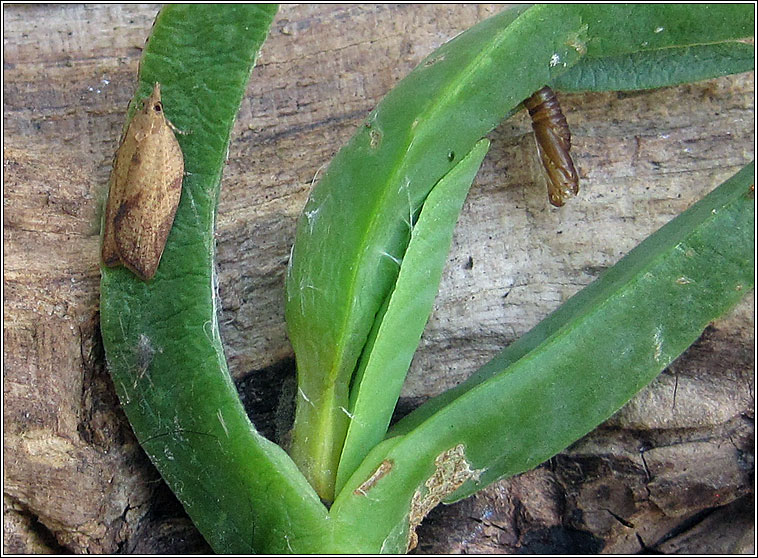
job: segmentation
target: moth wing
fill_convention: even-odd
[[[151,279],[157,270],[174,218],[181,194],[184,167],[181,149],[169,126],[164,122],[162,126],[157,126],[139,142],[129,165],[124,188],[123,199],[113,218],[115,243],[122,262],[143,280]]]
[[[129,168],[138,144],[131,132],[131,124],[123,136],[118,149],[114,157],[114,161],[109,181],[109,187],[104,218],[104,226],[102,252],[103,263],[108,266],[118,265],[121,261],[116,243],[114,222],[116,214],[124,199]]]

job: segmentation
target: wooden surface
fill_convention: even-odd
[[[179,552],[208,550],[136,443],[106,375],[98,329],[99,221],[112,158],[135,83],[138,59],[158,5],[4,5],[4,548],[6,552]],[[651,233],[754,158],[753,73],[649,92],[560,95],[571,130],[581,183],[580,197],[559,210],[548,207],[528,119],[521,113],[491,133],[492,147],[463,210],[435,309],[403,392],[404,410],[459,382]],[[665,552],[720,552],[752,549],[754,358],[753,294],[729,316],[710,326],[701,340],[609,422],[537,470],[497,484],[464,502],[435,509],[420,530],[418,552],[634,552],[645,548]],[[297,218],[314,178],[386,92],[434,48],[504,6],[449,5],[287,5],[279,10],[236,122],[223,182],[217,229],[221,329],[231,369],[247,403],[260,403],[276,416],[270,383],[285,384],[293,369],[283,318],[283,277]],[[263,431],[271,430],[261,410],[254,419]]]

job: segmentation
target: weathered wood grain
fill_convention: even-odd
[[[158,5],[4,5],[4,491],[6,552],[178,552],[207,549],[137,445],[119,408],[104,366],[98,330],[99,238],[100,218],[111,162],[135,85],[138,60]],[[491,133],[493,145],[464,208],[436,306],[400,402],[406,408],[455,384],[589,282],[641,240],[752,159],[754,148],[753,73],[651,92],[560,95],[582,184],[579,197],[559,210],[548,207],[528,117],[520,114]],[[468,501],[435,510],[419,531],[419,552],[591,551],[630,552],[646,547],[671,552],[743,550],[752,507],[739,504],[752,487],[754,381],[752,296],[730,316],[713,325],[693,348],[611,421],[536,471],[499,483]],[[451,5],[290,5],[280,8],[236,123],[222,190],[217,231],[222,333],[232,373],[247,383],[285,376],[292,356],[283,321],[283,277],[297,217],[314,178],[385,93],[435,47],[503,6]]]

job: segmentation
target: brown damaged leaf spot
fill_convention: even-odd
[[[418,540],[416,533],[416,529],[421,523],[425,516],[447,496],[459,488],[469,479],[478,480],[484,470],[478,470],[472,469],[465,456],[465,448],[463,444],[459,444],[454,447],[442,453],[435,458],[435,472],[424,484],[415,491],[411,501],[407,550],[409,551],[416,547]]]
[[[108,266],[123,264],[143,280],[150,280],[157,270],[180,199],[184,168],[183,154],[174,134],[175,127],[166,119],[161,101],[160,84],[156,83],[152,94],[144,101],[141,109],[136,113],[125,132],[115,158],[111,175],[104,224],[102,255],[103,263]]]
[[[393,460],[383,460],[374,472],[370,475],[368,479],[355,489],[353,493],[356,495],[361,495],[366,496],[369,490],[375,486],[378,481],[389,473],[393,466]]]

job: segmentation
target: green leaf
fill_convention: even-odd
[[[479,424],[476,404],[508,402],[508,389],[534,390],[527,364],[549,362],[550,351],[540,334],[565,345],[568,333],[560,319],[500,361],[496,361],[439,407],[425,406],[395,430],[397,435],[378,444],[349,479],[329,512],[285,451],[260,436],[248,419],[227,370],[216,321],[213,228],[221,174],[233,122],[257,53],[276,9],[271,6],[169,6],[160,13],[141,63],[140,86],[129,112],[160,81],[166,114],[178,128],[191,133],[179,136],[187,173],[177,215],[157,276],[146,284],[122,268],[102,269],[101,324],[107,360],[115,386],[138,439],[216,552],[368,552],[404,550],[411,523],[418,521],[435,497],[472,474],[470,467],[490,467],[481,477],[523,466],[535,425],[516,411],[507,416],[526,422],[525,435],[513,456],[498,454],[491,441],[503,422],[489,409]],[[288,315],[299,367],[301,398],[293,453],[320,493],[330,496],[348,423],[340,407],[349,402],[350,381],[376,317],[398,280],[398,268],[382,253],[417,261],[408,248],[407,218],[438,197],[429,193],[500,119],[518,110],[522,99],[579,63],[584,53],[600,58],[636,52],[642,43],[655,39],[655,48],[675,47],[722,35],[727,25],[712,25],[710,7],[689,7],[684,26],[661,41],[652,26],[608,39],[619,17],[681,16],[677,10],[664,6],[625,7],[596,5],[520,8],[489,19],[435,52],[382,103],[335,161],[311,198],[300,221],[288,281]],[[669,327],[658,360],[668,359],[684,336]],[[725,201],[717,212],[718,226],[729,227],[742,220]],[[623,398],[605,383],[594,394],[596,402]],[[719,296],[706,300],[714,312],[723,306],[727,292],[702,282]],[[535,454],[557,446],[561,434],[532,446]],[[431,488],[423,486],[436,468],[447,484]],[[358,406],[363,382],[377,379],[366,373],[352,384]],[[730,239],[722,254],[730,263],[739,247]],[[566,431],[586,425],[601,404],[596,406]],[[692,307],[703,308],[700,291],[694,290]],[[695,244],[693,260],[702,261],[700,247]],[[455,493],[456,498],[472,488],[470,482]],[[688,327],[694,327],[690,314],[683,314]],[[700,224],[687,241],[698,238]],[[457,431],[463,437],[448,446]],[[548,377],[556,371],[539,367]]]
[[[387,95],[347,145],[336,156],[311,195],[298,224],[287,280],[286,314],[288,334],[296,354],[299,390],[291,454],[323,499],[332,500],[338,462],[348,426],[349,387],[374,322],[397,277],[398,268],[385,254],[401,259],[406,249],[408,204],[416,212],[431,189],[454,165],[447,156],[469,152],[474,144],[502,120],[521,108],[521,101],[546,84],[553,83],[585,58],[599,59],[732,39],[736,28],[743,37],[747,7],[690,5],[592,5],[546,5],[505,11],[468,30],[433,53]]]
[[[214,227],[219,186],[233,123],[258,51],[276,11],[276,6],[236,5],[172,5],[160,11],[140,64],[140,87],[132,105],[147,94],[156,80],[162,84],[164,110],[175,126],[190,133],[177,136],[184,154],[186,174],[181,201],[158,272],[152,281],[143,282],[124,268],[103,268],[101,286],[101,328],[108,366],[117,392],[137,438],[207,540],[219,552],[246,553],[259,549],[286,551],[304,538],[312,541],[328,512],[284,451],[258,434],[248,419],[227,369],[218,330],[214,264]],[[290,514],[298,516],[298,522],[289,521]]]
[[[754,32],[754,13],[753,6],[746,4],[713,3],[696,5],[690,4],[614,4],[600,7],[588,4],[574,6],[575,13],[584,20],[591,29],[591,35],[586,44],[586,54],[588,59],[598,58],[677,47],[718,43],[751,37]]]
[[[528,470],[565,448],[612,414],[696,340],[708,323],[730,309],[753,287],[754,259],[754,167],[753,163],[639,245],[599,279],[571,299],[521,340],[518,348],[505,350],[464,386],[455,391],[455,398],[444,394],[442,405],[433,400],[399,423],[387,441],[377,446],[347,483],[330,511],[344,520],[344,534],[371,521],[380,540],[366,540],[364,544],[379,546],[388,540],[386,533],[395,533],[391,540],[400,545],[409,528],[409,518],[425,510],[417,505],[433,490],[447,501],[465,497],[495,479]],[[391,463],[391,471],[367,491],[356,490],[384,462]],[[438,466],[448,457],[447,468]]]
[[[754,67],[754,46],[740,41],[754,34],[754,7],[747,5],[723,4],[694,6],[684,4],[659,6],[617,6],[618,21],[624,21],[624,25],[609,28],[595,40],[587,44],[587,56],[570,70],[553,81],[552,86],[563,91],[641,90],[674,85],[747,71]],[[642,29],[654,29],[654,37],[641,42],[638,49],[629,50],[624,41],[615,42],[620,32],[632,38]]]
[[[369,452],[384,437],[412,359],[433,306],[443,269],[446,263],[454,228],[471,184],[489,147],[489,141],[483,139],[433,188],[425,201],[417,221],[413,223],[413,214],[409,213],[410,241],[400,266],[398,278],[371,333],[353,382],[350,405],[350,423],[338,470],[337,491]]]
[[[590,59],[588,58],[554,81],[552,86],[563,91],[583,91],[640,90],[681,84],[720,76],[748,71],[754,67],[754,49],[752,45],[733,42],[725,44],[687,46],[679,48],[671,48]]]

